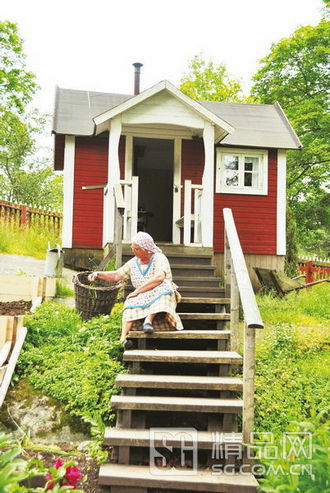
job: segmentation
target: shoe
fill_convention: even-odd
[[[151,333],[155,330],[154,329],[151,323],[148,322],[143,324],[143,331],[146,333]]]
[[[122,340],[121,344],[124,350],[129,350],[134,348],[134,344],[131,340],[127,340],[127,339],[123,341]]]

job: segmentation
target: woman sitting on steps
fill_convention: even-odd
[[[91,282],[98,278],[109,281],[127,280],[130,276],[134,291],[127,296],[124,305],[122,328],[120,342],[125,345],[128,333],[133,327],[137,330],[142,323],[143,332],[150,333],[155,329],[164,330],[183,330],[181,321],[175,310],[181,297],[177,290],[177,286],[173,283],[171,269],[167,258],[155,244],[151,236],[144,232],[138,232],[133,238],[131,247],[135,256],[116,271],[91,273],[88,278]]]

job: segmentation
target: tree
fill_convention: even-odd
[[[225,65],[221,64],[216,67],[212,61],[207,62],[203,60],[202,55],[197,55],[190,61],[189,72],[182,77],[180,84],[180,90],[193,99],[198,100],[234,102],[241,102],[245,101],[242,89],[240,84],[237,80],[229,78]]]
[[[36,91],[37,87],[34,74],[26,70],[25,61],[25,55],[23,52],[23,42],[18,33],[17,25],[8,21],[0,21],[0,106],[5,107],[7,111],[10,111],[22,113],[27,103],[31,101]]]
[[[252,89],[252,95],[262,103],[272,103],[276,101],[280,103],[302,142],[304,148],[300,151],[288,151],[288,199],[297,223],[299,241],[302,248],[307,250],[315,247],[315,235],[310,233],[310,230],[319,230],[325,224],[324,209],[318,209],[318,213],[313,222],[300,221],[304,211],[310,210],[315,198],[324,194],[329,176],[329,156],[328,129],[330,125],[328,110],[329,75],[328,56],[328,41],[330,33],[330,24],[324,17],[317,26],[305,26],[296,30],[291,37],[281,40],[277,43],[272,45],[270,53],[261,62],[261,69],[253,76],[254,85]]]
[[[32,99],[37,89],[34,75],[25,68],[25,56],[23,52],[23,42],[18,33],[17,25],[6,21],[0,23],[0,161],[0,191],[1,197],[7,200],[31,204],[46,208],[61,208],[62,178],[54,174],[48,157],[40,159],[36,139],[38,134],[42,133],[46,122],[46,117],[39,114],[37,110],[27,111],[27,105]]]

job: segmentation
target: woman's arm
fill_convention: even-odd
[[[141,286],[128,295],[127,298],[135,297],[136,296],[140,294],[150,290],[157,286],[163,282],[165,278],[165,274],[166,273],[162,272],[152,278]]]
[[[118,281],[122,280],[122,276],[118,275],[116,271],[96,271],[89,274],[88,279],[91,282],[95,281],[97,278],[108,281]]]

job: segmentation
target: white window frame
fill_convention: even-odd
[[[255,195],[268,195],[268,150],[252,149],[224,148],[217,148],[216,159],[216,193],[242,194]],[[228,186],[225,182],[225,176],[223,162],[224,156],[229,154],[232,155],[237,155],[239,158],[238,173],[239,171],[239,186]],[[258,157],[259,161],[259,166],[258,187],[248,186],[241,185],[244,183],[244,156],[254,157]]]

